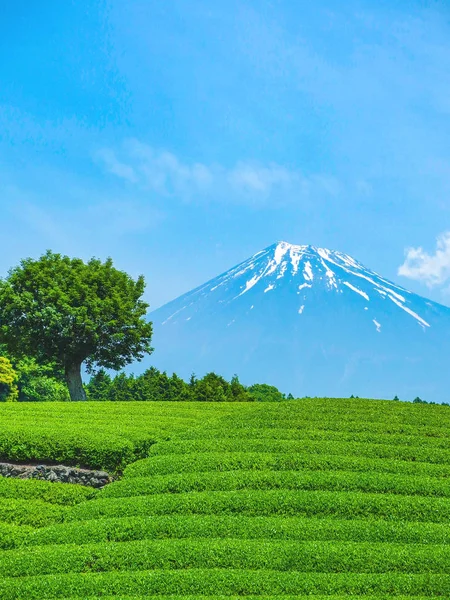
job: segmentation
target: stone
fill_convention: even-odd
[[[48,466],[40,464],[35,466],[29,465],[19,465],[11,463],[0,463],[0,476],[14,478],[28,479],[30,478],[47,480],[53,482],[70,483],[83,485],[96,488],[100,488],[112,482],[115,478],[106,472],[96,470],[80,469],[73,467],[62,465],[58,465]]]

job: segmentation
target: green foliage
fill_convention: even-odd
[[[88,396],[90,400],[106,400],[110,398],[112,381],[112,377],[103,369],[98,369],[92,376],[87,386]]]
[[[194,403],[167,403],[163,408],[160,403],[100,403],[25,403],[4,404],[0,408],[0,459],[18,462],[37,461],[103,469],[112,472],[119,472],[128,464],[148,454],[150,448],[157,440],[166,439],[168,435],[201,421],[202,405]],[[221,404],[209,418],[214,419],[227,412],[233,405]]]
[[[322,542],[319,547],[316,542],[293,541],[210,539],[206,545],[204,540],[183,539],[179,540],[143,540],[128,542],[114,542],[76,546],[72,544],[34,548],[32,552],[24,554],[22,550],[14,550],[0,554],[0,577],[20,577],[62,573],[114,572],[120,568],[125,571],[208,569],[272,570],[280,573],[287,572],[323,573],[364,572],[367,564],[371,565],[372,573],[384,573],[389,572],[414,574],[427,573],[444,573],[450,571],[450,555],[446,544],[430,546],[412,545],[408,548],[389,543],[345,542]]]
[[[0,478],[0,499],[6,499],[6,498],[26,500],[41,500],[47,503],[69,506],[85,501],[94,497],[97,492],[92,488],[75,484],[52,482],[34,479],[26,480],[7,478]]]
[[[70,399],[69,393],[64,382],[64,373],[57,367],[55,363],[39,364],[32,357],[25,357],[18,359],[8,354],[7,350],[4,346],[0,346],[0,351],[10,362],[16,374],[17,398],[18,402],[66,401]]]
[[[350,596],[358,600],[359,593],[366,600],[385,600],[393,597],[397,600],[409,600],[413,595],[415,600],[423,600],[431,596],[450,597],[450,575],[445,574],[375,573],[308,573],[295,571],[283,572],[274,570],[216,569],[157,569],[146,571],[101,572],[73,573],[21,578],[11,577],[0,580],[0,597],[4,600],[36,600],[60,598],[98,598],[107,595],[119,596],[136,595],[141,598],[147,598],[153,594],[160,598],[166,596],[190,600],[192,594],[204,597],[209,595],[216,599],[226,596],[248,597],[253,594],[262,600],[306,600],[313,597],[317,600],[343,600]],[[331,594],[342,594],[337,598]]]
[[[21,545],[36,546],[63,544],[89,544],[111,541],[120,542],[147,539],[246,539],[314,541],[357,542],[389,542],[399,544],[450,544],[450,530],[446,523],[425,523],[372,519],[358,519],[316,518],[277,516],[214,515],[153,515],[151,519],[139,517],[121,517],[65,523],[60,523],[36,530],[27,530],[28,534],[25,538],[21,538]]]
[[[264,516],[277,515],[282,516],[329,517],[348,519],[358,518],[401,519],[408,521],[426,521],[434,523],[446,523],[450,517],[450,501],[446,498],[432,498],[426,497],[354,492],[314,491],[264,490],[212,491],[192,493],[164,494],[126,498],[99,498],[74,507],[68,516],[69,520],[86,520],[125,516],[142,516],[180,514],[205,515],[212,514],[256,516]]]
[[[4,523],[0,522],[0,551],[9,549],[21,546],[36,530],[32,526],[20,525],[20,526],[8,523]]]
[[[201,379],[192,376],[188,384],[174,373],[170,376],[165,372],[160,371],[153,366],[138,376],[128,375],[122,371],[113,378],[103,370],[99,370],[91,379],[87,386],[88,395],[91,400],[130,401],[190,401],[213,402],[242,402],[255,401],[254,397],[245,386],[241,384],[237,375],[233,376],[230,382],[226,381],[223,377],[212,372],[207,374]],[[274,387],[268,386],[273,394],[277,394],[277,399],[285,397]]]
[[[406,476],[373,472],[365,473],[341,470],[320,472],[312,471],[281,471],[257,470],[253,471],[237,470],[235,471],[176,473],[146,477],[126,478],[103,490],[99,497],[124,497],[168,493],[177,493],[207,491],[258,490],[304,490],[319,491],[323,490],[344,491],[356,491],[386,494],[414,495],[450,498],[450,483],[436,478],[421,476]]]
[[[13,402],[18,400],[17,374],[8,358],[0,355],[0,402]]]
[[[0,498],[0,524],[12,524],[20,526],[24,525],[35,527],[43,527],[61,521],[68,509],[60,505],[48,503],[40,500],[20,499],[4,499]]]
[[[194,399],[200,401],[212,402],[233,401],[241,401],[252,400],[248,396],[245,387],[241,385],[236,374],[229,383],[222,377],[213,372],[209,372],[201,379],[195,379],[191,384],[191,389]]]
[[[369,600],[450,597],[450,528],[450,414],[446,407],[400,402],[317,398],[283,402],[112,402],[33,404],[20,403],[0,405],[0,419],[7,429],[33,430],[34,442],[53,439],[58,428],[74,439],[85,454],[100,452],[106,437],[129,442],[133,456],[121,479],[96,492],[69,491],[66,499],[61,486],[44,482],[0,482],[0,597],[5,599],[76,598],[166,598],[192,600],[216,599],[281,600],[342,600],[349,597]],[[158,390],[158,372],[151,373],[146,384]],[[207,379],[227,390],[220,377]],[[12,440],[9,452],[21,445]],[[196,377],[188,386],[196,387]]]
[[[80,366],[84,363],[89,372],[97,365],[118,370],[135,359],[139,360],[152,350],[150,346],[152,327],[145,319],[147,304],[141,300],[145,285],[142,275],[135,281],[125,273],[114,268],[110,258],[103,262],[94,258],[86,263],[79,259],[72,259],[49,251],[37,260],[25,259],[2,280],[0,286],[0,340],[14,357],[34,357],[41,364],[54,363],[65,372],[70,387],[78,377],[81,385]]]
[[[285,397],[276,387],[266,384],[254,384],[247,389],[252,399],[258,402],[278,402],[283,401]]]
[[[18,377],[19,401],[28,402],[38,402],[49,401],[58,402],[70,400],[70,395],[64,382],[63,373],[57,369],[55,363],[51,363],[44,365],[39,365],[33,358],[27,357],[14,362]]]
[[[113,472],[122,470],[126,465],[137,458],[135,445],[129,440],[108,434],[92,433],[80,429],[71,431],[66,427],[56,428],[52,431],[36,429],[25,429],[8,425],[0,431],[0,458],[18,462],[37,461],[50,463],[58,463],[82,467],[102,468]]]

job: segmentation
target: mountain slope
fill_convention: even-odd
[[[214,370],[229,376],[236,372],[246,384],[256,381],[271,383],[296,395],[362,395],[392,398],[396,394],[409,400],[418,395],[428,400],[447,401],[450,378],[446,373],[446,356],[450,356],[450,309],[412,293],[380,276],[346,254],[325,249],[278,242],[203,285],[165,305],[149,315],[155,326],[154,343],[156,350],[150,361],[158,367],[184,375]]]

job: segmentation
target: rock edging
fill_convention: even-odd
[[[115,478],[106,472],[95,470],[82,469],[61,465],[47,466],[49,465],[25,465],[0,462],[0,476],[8,478],[31,479],[36,479],[54,482],[78,484],[88,486],[95,488],[100,488],[112,482]]]

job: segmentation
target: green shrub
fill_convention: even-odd
[[[128,572],[71,574],[7,578],[0,581],[0,597],[4,600],[38,600],[78,596],[85,598],[89,596],[100,597],[107,595],[137,595],[145,597],[149,595],[177,595],[185,598],[192,594],[221,596],[266,595],[293,595],[297,600],[300,596],[341,594],[342,597],[377,594],[382,598],[401,595],[412,596],[437,596],[450,597],[450,574],[416,574],[390,573],[381,574],[359,573],[329,573],[279,572],[271,570],[188,569],[184,570],[160,570]]]
[[[185,473],[177,473],[140,478],[136,477],[123,479],[108,486],[101,491],[101,497],[117,497],[138,496],[165,493],[176,493],[202,491],[261,490],[283,489],[290,490],[299,490],[358,491],[387,494],[415,495],[450,498],[450,481],[435,478],[414,476],[406,476],[365,472],[361,473],[349,471],[324,471],[320,472],[310,471],[241,471]]]
[[[24,429],[17,427],[5,427],[0,433],[0,459],[14,461],[34,461],[47,462],[51,464],[59,463],[81,467],[85,466],[113,471],[119,471],[135,459],[135,447],[131,441],[115,436],[84,433],[74,433],[63,429],[43,432],[38,429]]]
[[[215,539],[225,538],[254,540],[261,539],[309,541],[368,542],[388,542],[400,544],[450,544],[450,529],[446,523],[409,522],[377,519],[351,519],[273,516],[268,517],[233,515],[177,515],[153,515],[151,519],[144,517],[108,517],[96,520],[60,523],[31,531],[22,540],[22,545],[33,546],[64,544],[84,544],[114,541],[118,542],[148,539]]]
[[[194,600],[250,598],[264,600],[363,598],[367,600],[450,597],[450,528],[450,468],[449,459],[450,411],[439,406],[341,399],[310,399],[287,403],[179,402],[106,402],[0,405],[0,446],[7,455],[26,457],[43,455],[69,461],[126,466],[123,478],[97,492],[86,488],[37,482],[0,480],[0,599],[65,598],[182,598]]]
[[[181,455],[163,455],[141,460],[129,465],[124,472],[124,477],[143,477],[176,473],[190,473],[215,471],[248,470],[292,471],[305,469],[318,471],[325,470],[349,470],[361,472],[370,471],[403,475],[413,475],[446,478],[450,476],[450,465],[444,464],[430,464],[425,462],[403,461],[393,459],[371,458],[356,456],[311,454],[307,452],[292,454],[281,454],[245,452],[206,452]]]
[[[350,492],[300,491],[281,490],[255,491],[240,490],[231,492],[204,492],[139,496],[123,498],[100,498],[72,507],[67,515],[67,520],[87,520],[107,517],[163,515],[176,514],[219,515],[276,516],[331,517],[349,519],[357,518],[400,519],[407,521],[427,521],[437,523],[446,522],[450,517],[450,500],[442,498],[432,498],[416,496],[400,496],[393,494],[377,494]]]
[[[66,507],[41,501],[42,500],[4,499],[0,498],[0,523],[20,525],[27,525],[33,527],[41,527],[61,521],[68,509]]]
[[[0,550],[10,549],[22,545],[28,537],[35,530],[30,526],[21,525],[21,526],[8,523],[0,522]]]
[[[248,392],[251,397],[254,401],[261,402],[279,402],[285,399],[285,395],[280,392],[276,387],[266,384],[253,384],[248,388]]]
[[[0,402],[13,402],[18,400],[17,374],[8,358],[0,355]]]
[[[37,479],[25,480],[0,477],[0,498],[3,499],[9,498],[19,500],[41,500],[48,503],[69,506],[85,501],[94,497],[97,492],[94,489],[80,485],[36,480]]]
[[[447,545],[400,545],[387,543],[361,542],[298,542],[292,541],[212,539],[194,540],[145,540],[129,542],[77,545],[73,544],[30,548],[26,553],[23,549],[0,552],[0,577],[20,577],[36,575],[117,571],[143,571],[157,569],[177,570],[186,569],[240,569],[285,571],[300,571],[306,573],[340,573],[344,572],[363,573],[369,569],[371,573],[406,573],[411,574],[430,573],[448,573],[450,569],[450,555]]]

